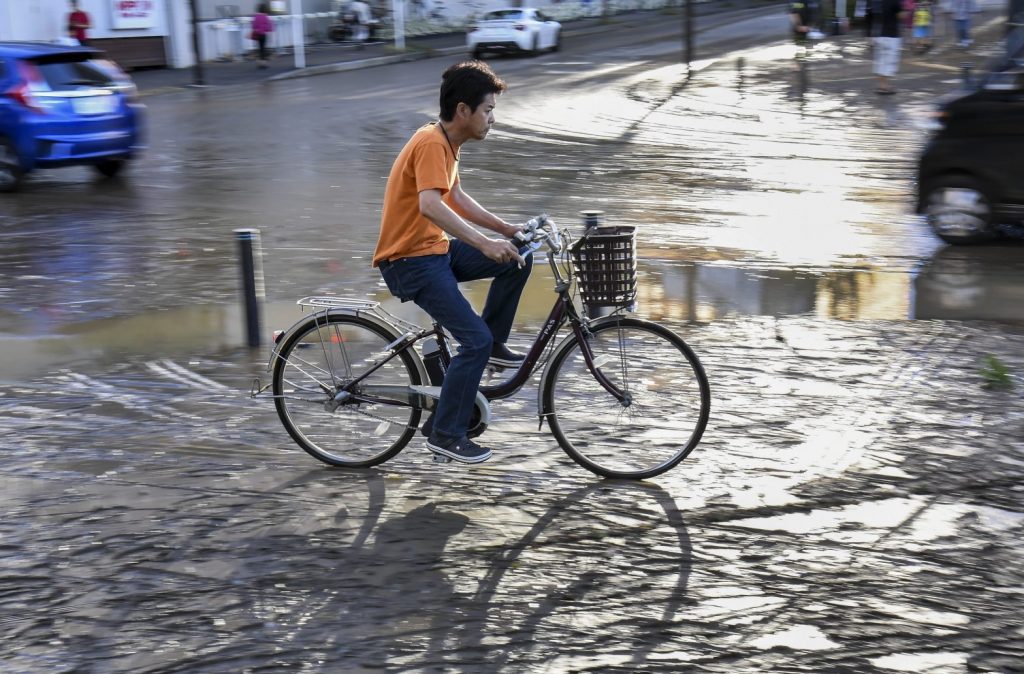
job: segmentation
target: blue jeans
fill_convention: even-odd
[[[460,346],[445,376],[438,405],[434,415],[433,434],[440,441],[459,439],[466,434],[480,382],[493,345],[504,343],[508,340],[521,294],[532,269],[532,255],[526,257],[526,265],[520,270],[515,262],[499,264],[490,260],[475,248],[456,239],[451,239],[448,254],[401,258],[380,265],[382,276],[392,294],[403,301],[412,301],[452,334]],[[482,314],[477,315],[458,287],[457,283],[493,277]]]

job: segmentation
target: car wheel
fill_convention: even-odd
[[[17,190],[20,185],[24,173],[22,169],[17,155],[11,142],[5,138],[0,138],[0,192],[12,192]]]
[[[947,243],[956,244],[967,244],[985,241],[994,238],[992,201],[984,185],[970,176],[954,175],[940,178],[931,185],[926,196],[924,210],[928,223],[937,236]]]
[[[108,177],[114,177],[121,171],[127,162],[123,159],[109,159],[101,161],[94,165],[94,167],[101,175]]]
[[[552,52],[556,52],[560,51],[561,35],[560,30],[555,33],[554,43],[551,49]]]

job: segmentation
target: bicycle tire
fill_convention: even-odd
[[[625,479],[645,479],[665,473],[686,458],[698,444],[706,427],[710,410],[710,388],[706,374],[695,353],[678,335],[655,323],[631,317],[616,317],[593,324],[588,341],[602,373],[629,396],[628,405],[620,402],[600,384],[588,370],[577,338],[571,335],[555,352],[542,381],[542,412],[561,448],[578,464],[603,477]]]
[[[342,383],[366,371],[368,365],[386,353],[385,347],[399,338],[398,334],[361,317],[349,315],[314,316],[285,339],[275,360],[272,382],[275,406],[282,422],[292,439],[307,452],[319,460],[330,465],[357,468],[373,466],[392,458],[411,440],[419,424],[421,413],[419,408],[353,401],[342,404],[332,411],[327,408]],[[410,351],[404,350],[366,378],[362,383],[406,386],[422,384],[421,376]]]

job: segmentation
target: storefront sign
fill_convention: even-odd
[[[157,0],[110,0],[112,11],[112,29],[124,29],[154,28]]]

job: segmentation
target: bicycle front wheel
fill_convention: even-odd
[[[388,345],[397,339],[397,335],[370,321],[349,314],[312,318],[282,343],[273,371],[273,394],[278,413],[291,438],[311,455],[328,464],[349,467],[366,467],[382,463],[399,452],[414,437],[422,410],[408,405],[407,387],[422,383],[412,355],[407,349],[384,363],[353,387],[348,384],[389,355]],[[406,405],[386,402],[389,390],[394,390],[397,401],[406,393]],[[341,390],[349,391],[353,395],[337,398]]]
[[[562,448],[575,462],[597,474],[608,478],[644,479],[658,475],[677,465],[696,447],[706,427],[710,406],[710,389],[706,375],[696,355],[682,339],[661,325],[634,318],[618,317],[595,324],[588,340],[597,366],[606,378],[625,394],[626,400],[620,401],[601,385],[587,368],[578,340],[574,336],[553,355],[543,383],[542,406],[552,432]]]

